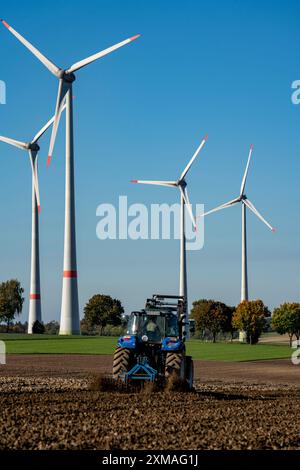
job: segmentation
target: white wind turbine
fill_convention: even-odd
[[[145,184],[178,188],[180,192],[181,210],[180,235],[180,270],[179,293],[180,296],[184,296],[185,302],[185,316],[188,312],[187,293],[187,280],[186,257],[186,247],[185,224],[185,207],[186,207],[193,224],[194,229],[196,230],[196,223],[193,214],[187,190],[187,185],[185,178],[193,163],[208,138],[208,135],[206,135],[185,168],[177,181],[163,181],[141,180],[132,180],[131,183]],[[184,323],[183,331],[186,330]]]
[[[246,210],[247,208],[255,214],[272,232],[276,231],[263,217],[258,211],[253,204],[247,197],[245,193],[246,180],[247,178],[250,163],[253,149],[253,145],[251,145],[250,148],[248,159],[246,167],[241,184],[240,193],[238,197],[207,212],[202,215],[205,216],[212,213],[235,205],[236,204],[241,203],[242,207],[242,260],[241,283],[241,301],[247,300],[249,299],[248,292],[248,281],[247,258],[247,242],[246,219]]]
[[[15,30],[3,20],[1,20],[4,25],[26,48],[30,50],[59,81],[58,91],[55,114],[47,162],[49,167],[53,151],[62,110],[64,98],[66,98],[66,170],[65,193],[65,222],[64,245],[64,262],[60,334],[80,334],[77,275],[76,244],[75,221],[74,154],[73,137],[73,118],[72,95],[72,85],[75,79],[74,71],[75,72],[98,59],[137,39],[140,35],[134,36],[74,64],[69,69],[62,69],[57,66],[47,58]]]
[[[39,250],[39,222],[38,217],[40,210],[40,202],[38,178],[38,153],[40,149],[38,141],[53,123],[55,118],[54,115],[41,130],[36,135],[31,142],[22,142],[6,137],[0,136],[0,141],[8,144],[28,152],[32,171],[32,231],[31,254],[31,276],[30,287],[29,306],[28,329],[28,333],[32,335],[32,327],[35,321],[41,321],[42,317],[41,310],[40,275]],[[61,108],[64,109],[65,105]]]

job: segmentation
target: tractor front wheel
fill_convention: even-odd
[[[113,363],[113,377],[117,379],[120,375],[120,374],[124,372],[128,372],[130,363],[131,352],[128,348],[117,347],[114,354]]]

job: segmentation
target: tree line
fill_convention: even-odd
[[[231,307],[219,301],[202,299],[194,302],[191,312],[191,318],[195,319],[196,330],[202,337],[208,332],[210,334],[214,343],[219,335],[229,333],[232,339],[237,331],[244,331],[246,335],[246,340],[248,344],[257,344],[261,335],[269,325],[273,330],[280,334],[288,334],[290,341],[290,347],[294,336],[298,341],[300,337],[300,303],[284,303],[274,309],[272,317],[267,305],[266,307],[262,300],[244,301],[240,303],[237,307]]]
[[[120,300],[115,299],[108,295],[98,294],[91,297],[84,308],[84,317],[81,321],[81,333],[84,335],[92,335],[96,334],[103,335],[121,335],[126,325],[126,321],[123,317],[124,309]],[[25,299],[23,296],[24,290],[18,280],[14,279],[0,283],[0,332],[27,333],[28,326],[27,322],[23,323],[19,322],[13,323],[17,316],[22,313],[23,306]],[[36,321],[33,325],[32,330],[33,334],[58,334],[59,330],[59,323],[56,321],[51,321],[45,324],[42,322]]]
[[[239,330],[245,332],[248,344],[256,344],[263,332],[269,324],[272,329],[280,334],[288,334],[291,346],[293,338],[300,339],[300,303],[284,303],[274,309],[272,317],[267,305],[266,307],[262,300],[243,301],[236,307],[229,306],[220,301],[204,299],[193,301],[190,317],[195,321],[196,335],[202,339],[210,337],[214,343],[220,335],[229,335],[232,340]],[[84,308],[84,316],[81,322],[81,334],[86,335],[121,335],[126,327],[126,316],[124,316],[124,309],[120,300],[104,294],[96,294],[90,298]],[[22,312],[24,301],[24,290],[17,278],[0,283],[0,331],[12,331],[18,333],[27,332],[27,323],[18,322],[14,323],[16,316]],[[59,334],[59,324],[56,320],[44,324],[37,321],[33,326],[33,334]]]

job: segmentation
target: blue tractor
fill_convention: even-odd
[[[171,380],[178,379],[188,391],[193,389],[193,364],[192,357],[186,355],[185,341],[188,331],[186,317],[186,305],[184,297],[179,296],[153,295],[151,299],[147,299],[144,310],[132,312],[129,318],[126,334],[119,338],[113,361],[113,377],[127,384],[132,383],[137,383],[141,384],[150,381],[164,386]]]

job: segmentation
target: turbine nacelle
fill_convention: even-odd
[[[184,180],[178,180],[176,183],[177,186],[183,188],[181,189],[185,189],[187,185],[186,181]]]
[[[63,80],[64,81],[69,84],[73,83],[76,79],[76,78],[75,74],[71,72],[67,72],[66,70],[61,70],[59,73],[58,78]]]
[[[39,152],[40,148],[40,147],[37,143],[33,142],[31,142],[27,144],[28,151],[29,150],[30,150],[34,152]]]

